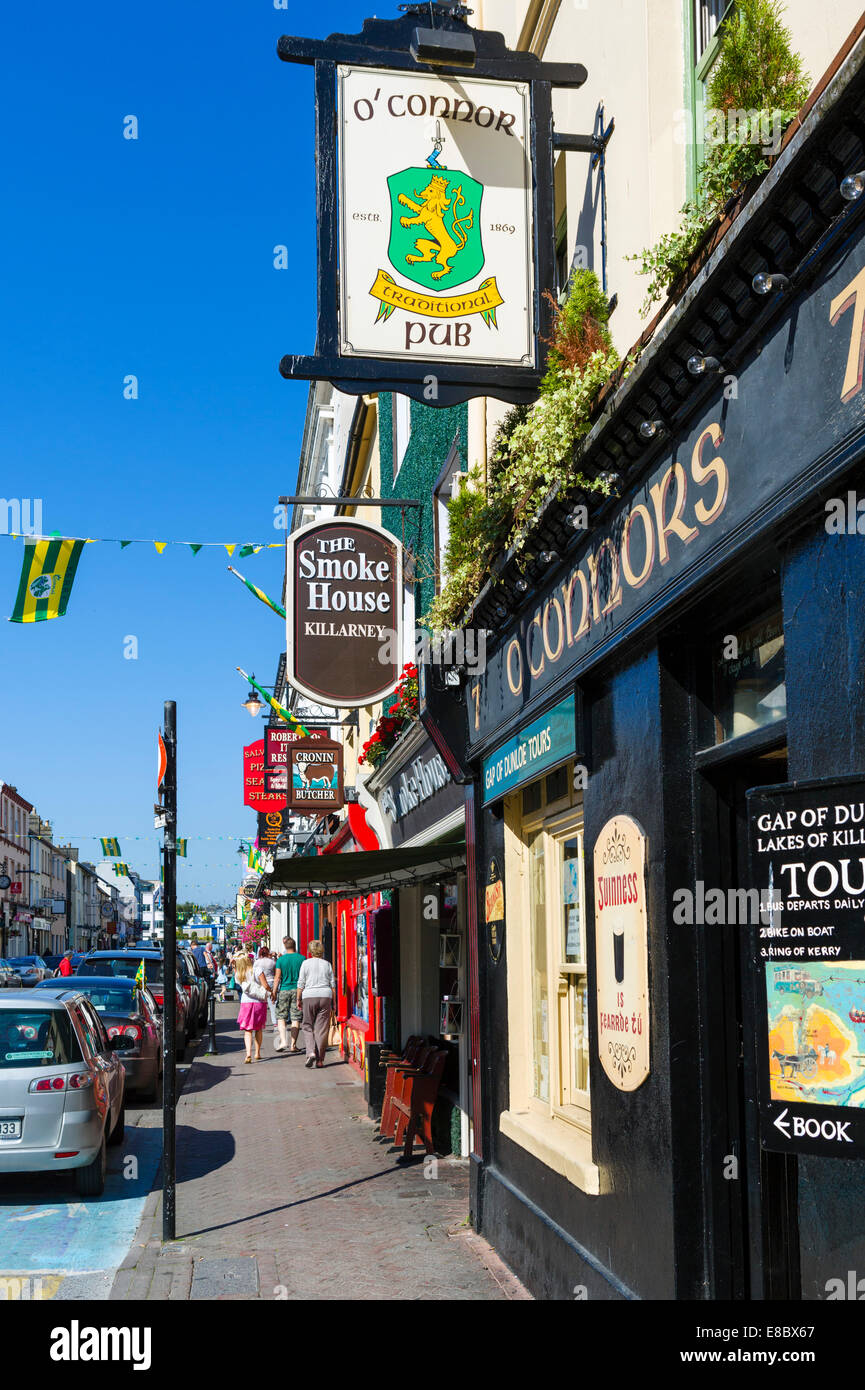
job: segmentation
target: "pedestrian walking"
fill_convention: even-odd
[[[307,1056],[305,1065],[308,1069],[313,1066],[323,1067],[335,990],[335,981],[330,963],[323,959],[324,953],[323,942],[313,941],[309,946],[309,956],[302,964],[298,977],[297,998],[302,1014]]]
[[[279,1037],[275,1044],[275,1051],[301,1052],[297,1044],[302,1015],[297,996],[298,977],[305,958],[297,949],[295,939],[286,936],[283,940],[284,953],[277,958],[273,994],[276,1004]],[[290,1021],[292,1046],[288,1049],[287,1026]]]
[[[276,962],[267,947],[263,945],[259,948],[258,956],[253,967],[253,976],[266,990],[266,1003],[270,1020],[271,1031],[276,1032],[277,1020],[276,1005],[273,996],[273,990],[276,967]]]
[[[229,976],[228,971],[224,957],[218,962],[216,973],[216,987],[219,993],[219,998],[220,1002],[224,1002],[229,981]]]
[[[260,1060],[263,1030],[267,1015],[265,988],[253,977],[253,965],[245,954],[238,959],[235,968],[235,981],[241,993],[241,1003],[238,1015],[238,1026],[243,1031],[246,1054],[245,1064]],[[256,1048],[254,1059],[252,1054],[253,1040]]]
[[[71,950],[67,950],[61,959],[58,967],[55,972],[55,976],[66,977],[71,976],[73,972],[71,958],[73,954]]]

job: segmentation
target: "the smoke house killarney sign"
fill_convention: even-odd
[[[357,707],[377,702],[395,689],[402,665],[402,616],[403,590],[401,545],[390,533],[379,527],[350,518],[315,522],[287,536],[287,679],[294,688],[320,703],[336,707]]]
[[[343,747],[335,740],[309,739],[297,741],[290,746],[288,756],[288,806],[290,810],[321,811],[337,810],[344,804],[343,773]]]
[[[761,1141],[764,1148],[854,1158],[865,1155],[865,779],[849,777],[754,789],[748,794],[752,908],[750,915],[755,979]]]
[[[392,388],[439,406],[481,394],[528,402],[537,395],[552,310],[540,291],[553,287],[552,85],[579,87],[588,76],[581,64],[542,63],[532,53],[508,51],[500,33],[470,29],[462,6],[431,3],[404,6],[409,12],[399,20],[367,19],[359,36],[333,35],[324,42],[282,37],[277,52],[287,62],[315,62],[318,243],[320,289],[316,357],[285,357],[279,368],[285,377],[325,377],[347,392]],[[591,150],[591,136],[570,147]]]

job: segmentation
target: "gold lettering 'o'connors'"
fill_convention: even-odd
[[[654,566],[655,556],[655,535],[653,522],[647,507],[641,503],[637,503],[632,508],[624,525],[621,543],[621,556],[622,568],[627,582],[632,589],[642,587],[648,579]],[[645,558],[642,569],[637,575],[632,568],[630,553],[630,533],[634,522],[638,517],[643,525],[645,536]]]
[[[540,663],[536,668],[532,662],[532,642],[531,631],[534,626],[537,629],[542,642],[543,636],[541,626],[541,615],[538,610],[533,616],[529,623],[526,635],[527,652],[529,668],[531,676],[536,679],[541,675],[544,669],[544,657],[541,652]]]
[[[552,662],[557,661],[563,650],[565,641],[564,621],[561,607],[556,597],[552,597],[544,604],[542,624],[544,647],[547,657]],[[558,640],[555,649],[551,647],[549,637],[549,622],[550,610],[555,607],[558,629]]]
[[[513,695],[520,695],[522,688],[523,679],[522,654],[518,638],[513,638],[508,646],[506,657],[506,671],[509,688]],[[517,672],[516,677],[512,670],[512,658],[515,653],[517,660]]]

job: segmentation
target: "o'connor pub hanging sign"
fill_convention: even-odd
[[[542,63],[533,53],[508,51],[501,34],[469,28],[466,5],[428,2],[400,5],[401,20],[366,19],[361,35],[333,35],[323,42],[284,36],[277,49],[284,61],[315,63],[319,299],[316,356],[285,356],[279,368],[286,378],[325,378],[344,391],[394,390],[442,407],[479,394],[526,402],[537,396],[552,306],[542,293],[554,287],[552,86],[580,87],[587,75],[581,64]],[[555,142],[572,149],[594,150],[593,137],[566,137]]]

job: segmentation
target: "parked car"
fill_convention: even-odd
[[[119,1144],[124,1137],[125,1119],[124,1100],[125,1072],[119,1055],[129,1041],[119,1036],[110,1040],[95,1008],[80,991],[68,989],[56,992],[28,989],[0,995],[0,1173],[41,1172],[74,1169],[79,1194],[98,1197],[104,1189],[106,1166],[106,1144]]]
[[[9,963],[6,959],[0,957],[0,988],[9,987],[22,987],[23,981],[21,976]]]
[[[162,1072],[162,1026],[156,1004],[149,990],[141,988],[132,980],[114,974],[107,976],[90,976],[76,977],[75,988],[89,999],[100,1016],[110,1039],[120,1036],[129,1039],[129,1046],[124,1048],[121,1057],[126,1075],[126,1089],[140,1092],[145,1099],[153,1099],[157,1093]],[[68,991],[69,985],[66,980],[53,979],[41,982],[37,990],[59,994]]]
[[[8,957],[8,964],[20,975],[25,987],[31,987],[46,978],[50,978],[52,973],[42,956],[36,955]]]
[[[199,968],[191,951],[185,948],[178,947],[177,954],[181,982],[189,1000],[192,1031],[197,1031],[206,1024],[207,1014],[207,988],[205,979],[199,972]]]
[[[134,979],[143,961],[144,983],[150,990],[161,1012],[163,1008],[164,982],[163,952],[153,949],[132,951],[120,949],[106,949],[89,952],[79,966],[75,977],[111,975]],[[176,983],[176,1020],[177,1060],[182,1061],[192,1033],[188,999],[178,979]]]
[[[63,955],[45,955],[43,959],[51,972],[53,977],[59,968]],[[72,968],[72,974],[76,971],[78,965],[84,958],[84,953],[73,953],[70,959],[70,963]]]

